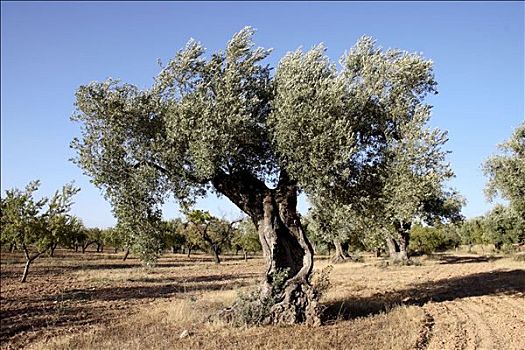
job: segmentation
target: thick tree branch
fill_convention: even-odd
[[[264,212],[262,203],[265,195],[269,190],[267,186],[260,180],[252,174],[247,171],[241,171],[231,174],[219,173],[211,181],[217,192],[223,194],[254,220],[255,224],[264,216]]]

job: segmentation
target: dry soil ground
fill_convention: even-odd
[[[250,291],[256,284],[263,270],[262,259],[251,259],[246,263],[240,258],[226,257],[225,262],[217,266],[206,256],[165,255],[156,268],[144,269],[135,258],[122,263],[120,255],[89,252],[85,254],[59,251],[55,258],[44,258],[36,262],[25,284],[18,282],[22,268],[21,255],[4,253],[1,260],[0,333],[1,348],[58,349],[368,349],[525,349],[525,264],[506,257],[463,254],[441,254],[431,258],[422,258],[420,266],[388,266],[380,259],[366,257],[364,263],[349,262],[335,266],[330,277],[332,285],[322,300],[325,307],[324,326],[315,329],[304,326],[236,328],[209,317],[233,301],[239,293]],[[316,270],[328,265],[326,260],[318,260]],[[189,336],[179,339],[182,331],[188,331]]]

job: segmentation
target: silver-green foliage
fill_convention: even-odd
[[[459,210],[462,206],[463,200],[457,193],[445,187],[445,182],[455,176],[445,158],[447,152],[442,148],[448,139],[446,133],[438,129],[430,129],[427,125],[430,115],[430,106],[420,106],[415,110],[414,119],[400,125],[398,139],[392,139],[387,148],[381,197],[383,219],[393,226],[401,227],[416,220],[431,223],[445,219],[460,219]]]
[[[32,181],[22,190],[16,188],[7,190],[1,204],[2,236],[2,243],[13,243],[24,249],[34,248],[38,250],[47,250],[51,244],[61,239],[61,235],[72,231],[78,224],[78,219],[68,214],[72,204],[72,196],[77,193],[79,189],[70,184],[64,186],[61,191],[56,191],[54,195],[50,198],[35,199],[34,194],[38,189],[40,185],[40,181]]]
[[[380,168],[395,147],[402,148],[410,125],[425,122],[430,108],[421,104],[426,94],[436,92],[431,61],[423,59],[420,55],[392,49],[384,50],[376,46],[371,38],[363,37],[340,60],[340,70],[328,57],[322,44],[305,52],[300,50],[287,54],[280,62],[273,77],[264,61],[270,51],[255,46],[252,40],[254,30],[248,27],[233,36],[224,50],[207,55],[202,44],[192,40],[169,61],[156,78],[152,88],[143,90],[112,80],[91,83],[80,87],[76,94],[76,112],[73,119],[82,123],[82,138],[73,140],[72,147],[78,151],[77,162],[109,198],[121,226],[125,227],[141,240],[150,240],[160,216],[160,205],[170,195],[187,204],[212,189],[225,194],[216,186],[217,180],[230,176],[233,182],[255,177],[268,183],[276,180],[279,173],[285,172],[292,181],[308,192],[343,201],[359,196],[366,200],[368,191],[381,179]],[[414,208],[401,209],[404,216],[411,216],[421,205],[417,201]],[[422,135],[438,142],[443,138],[439,132]],[[437,176],[431,173],[420,174],[431,182]],[[391,187],[405,185],[392,176]],[[400,190],[399,195],[411,194]],[[390,146],[398,141],[400,146]]]
[[[61,190],[57,190],[51,198],[34,199],[34,195],[40,185],[40,181],[31,181],[24,190],[16,189],[9,189],[1,199],[1,212],[0,219],[1,223],[0,240],[3,244],[14,244],[23,251],[26,259],[26,267],[22,281],[25,281],[30,263],[48,250],[56,243],[65,242],[68,235],[72,235],[79,230],[79,223],[76,218],[68,214],[73,203],[71,198],[80,190],[71,184],[64,185]]]
[[[498,204],[493,209],[483,216],[472,218],[461,225],[458,230],[463,244],[494,244],[497,249],[505,248],[509,248],[514,244],[521,244],[525,242],[525,218],[521,216],[511,207]]]
[[[336,202],[329,200],[325,200],[318,196],[311,196],[309,199],[311,207],[308,213],[307,220],[308,225],[307,229],[313,241],[318,243],[331,244],[336,240],[343,242],[349,241],[353,237],[360,237],[362,232],[357,219],[357,214],[352,210],[352,206],[348,205],[342,205]]]
[[[501,153],[493,156],[485,162],[483,169],[485,173],[489,178],[486,189],[486,193],[489,199],[493,199],[498,194],[509,201],[512,209],[521,217],[525,219],[525,122],[522,122],[514,132],[511,138],[499,146]]]
[[[258,252],[262,249],[258,234],[257,229],[253,223],[249,218],[244,218],[239,224],[236,228],[232,240],[232,244],[238,246],[245,252]]]
[[[274,148],[279,156],[279,164],[297,179],[308,192],[334,196],[347,193],[349,189],[360,190],[356,184],[361,184],[361,177],[374,176],[373,168],[381,159],[384,148],[391,138],[398,138],[398,125],[411,120],[416,116],[416,111],[426,94],[435,92],[435,83],[432,70],[432,62],[418,55],[396,50],[383,50],[375,46],[375,42],[370,37],[363,37],[340,61],[342,69],[338,71],[335,64],[331,62],[325,52],[324,46],[320,45],[307,52],[297,51],[288,54],[281,60],[275,78],[275,98],[268,122]]]

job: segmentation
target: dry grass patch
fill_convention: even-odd
[[[316,328],[301,326],[279,327],[234,327],[210,317],[234,302],[240,292],[247,292],[256,286],[264,268],[261,259],[254,259],[246,263],[232,259],[218,266],[203,256],[194,261],[182,256],[163,258],[159,267],[143,270],[137,260],[123,263],[114,259],[74,260],[65,261],[63,266],[42,264],[35,267],[34,281],[22,287],[14,278],[14,265],[2,265],[2,347],[41,349],[317,349],[417,349],[490,348],[519,349],[519,334],[525,333],[525,309],[524,298],[525,263],[504,256],[449,253],[420,258],[421,266],[379,266],[381,260],[367,255],[364,263],[348,262],[334,266],[330,276],[331,286],[321,301],[326,307],[324,326]],[[316,261],[316,270],[321,270],[329,264],[326,260]],[[188,331],[190,336],[179,339],[182,331]]]
[[[174,299],[151,302],[140,310],[128,316],[122,315],[114,322],[103,327],[96,327],[85,333],[59,337],[33,345],[30,349],[144,349],[152,348],[161,349],[173,348],[173,341],[178,338],[184,330],[188,330],[191,335],[205,327],[211,329],[224,326],[208,322],[208,317],[211,312],[220,310],[235,299],[236,293],[232,291],[226,290],[207,293],[182,299]]]
[[[339,322],[333,325],[314,328],[303,326],[238,328],[218,322],[209,322],[207,315],[219,310],[230,302],[234,296],[230,291],[223,294],[215,292],[213,296],[203,294],[197,301],[185,300],[164,301],[151,306],[146,310],[130,317],[121,319],[118,323],[104,328],[98,328],[82,334],[63,337],[44,343],[37,344],[29,349],[189,349],[326,349],[330,348],[375,349],[412,349],[418,340],[418,333],[423,317],[423,311],[415,307],[398,307],[387,313],[382,313],[369,317]],[[180,339],[180,334],[186,330],[190,331],[188,337]]]

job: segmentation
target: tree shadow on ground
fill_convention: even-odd
[[[151,277],[131,278],[127,281],[136,282],[161,283],[168,282],[172,282],[177,284],[192,283],[198,283],[205,282],[203,283],[218,281],[231,281],[247,279],[254,279],[260,275],[256,273],[239,273],[235,274],[218,274],[206,275],[183,277],[179,276],[167,277]]]
[[[93,264],[83,264],[75,266],[59,265],[52,265],[48,266],[42,265],[31,266],[29,271],[28,280],[30,281],[35,278],[49,277],[66,273],[81,271],[95,271],[108,270],[131,269],[137,269],[142,266],[139,264]],[[20,265],[19,267],[11,268],[8,270],[2,269],[1,274],[2,278],[18,279],[22,277],[23,266]],[[181,264],[173,263],[164,265],[161,267],[168,268],[183,267],[191,265],[182,263]]]
[[[490,262],[502,259],[502,257],[496,256],[458,256],[443,254],[439,255],[432,256],[441,264],[454,264],[475,263]]]
[[[105,315],[103,307],[88,307],[76,306],[72,307],[59,304],[35,305],[32,306],[15,310],[0,312],[0,341],[3,345],[8,339],[24,333],[41,331],[64,327],[68,328],[90,324],[101,321],[100,317]]]
[[[323,317],[324,323],[331,323],[337,320],[346,320],[380,313],[388,310],[397,305],[414,305],[421,306],[430,301],[437,302],[449,301],[462,298],[498,294],[512,294],[525,292],[525,270],[517,270],[503,271],[486,272],[417,284],[410,288],[401,290],[375,294],[369,297],[351,297],[326,303]]]
[[[0,339],[2,343],[24,332],[36,332],[55,328],[66,327],[105,322],[111,318],[110,314],[119,310],[128,308],[130,304],[143,299],[152,299],[178,297],[197,292],[204,292],[234,289],[253,284],[253,280],[258,275],[253,273],[243,273],[245,274],[211,275],[172,278],[170,283],[165,283],[163,278],[147,280],[139,282],[160,282],[159,284],[151,285],[111,286],[113,287],[73,289],[25,301],[23,305],[19,299],[9,300],[3,298],[0,313]]]
[[[80,301],[84,302],[91,301],[116,301],[138,299],[149,299],[168,298],[180,294],[204,291],[209,291],[228,290],[244,286],[248,284],[247,282],[238,281],[231,283],[217,283],[195,284],[165,284],[149,286],[138,286],[116,287],[97,288],[93,290],[89,289],[76,289],[64,292],[58,295],[48,298],[48,301],[56,300],[56,298],[61,298],[68,301]]]

